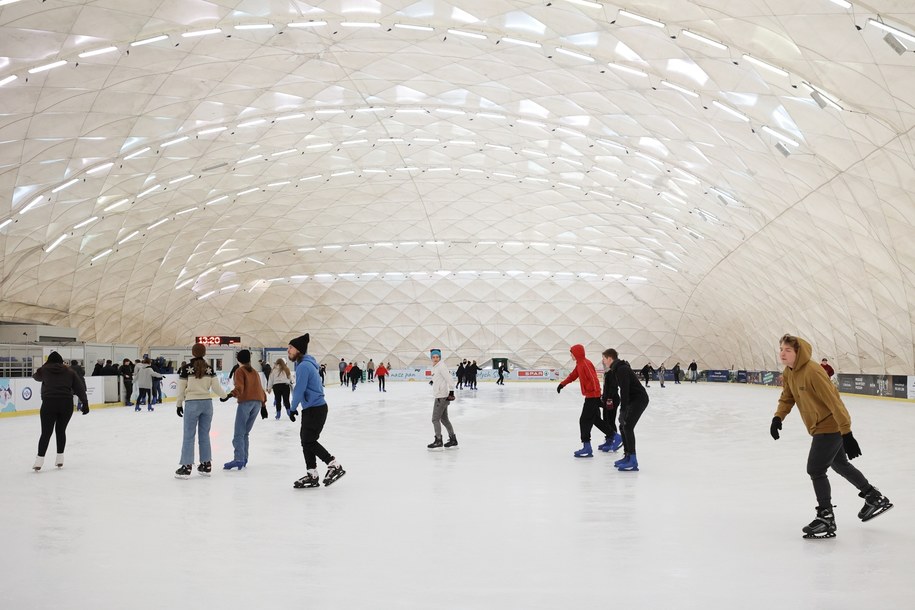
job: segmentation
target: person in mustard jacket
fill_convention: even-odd
[[[822,367],[811,359],[812,349],[808,341],[786,334],[780,340],[779,357],[785,367],[783,374],[783,389],[770,428],[772,438],[778,440],[783,421],[795,405],[812,439],[806,470],[812,481],[817,501],[817,517],[803,529],[806,538],[834,538],[836,526],[827,471],[830,467],[856,487],[866,503],[857,516],[865,522],[893,507],[892,503],[848,461],[863,454],[851,430],[851,419],[835,387]]]
[[[236,359],[240,365],[234,375],[234,388],[222,402],[233,396],[237,399],[237,405],[233,440],[234,456],[233,460],[224,464],[224,470],[230,470],[236,467],[239,471],[247,466],[249,454],[249,437],[259,411],[262,418],[266,419],[268,415],[266,408],[266,395],[261,384],[259,375],[250,364],[251,355],[249,350],[244,349],[237,352]]]

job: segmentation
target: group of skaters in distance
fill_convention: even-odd
[[[806,466],[817,502],[815,519],[802,529],[806,539],[835,538],[836,524],[827,472],[830,468],[854,485],[865,502],[857,517],[866,522],[894,506],[850,461],[863,454],[851,431],[851,419],[826,368],[812,360],[812,345],[797,336],[783,335],[779,342],[779,358],[784,365],[782,390],[770,428],[772,439],[779,440],[783,421],[795,406],[812,439]],[[226,402],[231,396],[237,400],[232,460],[223,465],[226,470],[245,468],[248,464],[249,435],[258,414],[267,419],[266,395],[257,372],[252,368],[248,349],[237,352],[238,367],[233,376],[234,388],[226,393],[206,359],[206,346],[194,344],[192,360],[180,367],[176,412],[183,420],[183,440],[177,478],[188,478],[192,473],[196,439],[199,462],[197,472],[208,477],[213,469],[209,430],[213,416],[212,394]],[[598,427],[606,439],[597,449],[607,453],[623,447],[623,457],[613,464],[621,472],[639,471],[634,430],[650,399],[627,361],[621,359],[615,348],[602,351],[604,371],[603,388],[582,344],[569,348],[576,366],[557,387],[557,392],[578,379],[584,402],[579,420],[582,448],[573,453],[576,458],[592,458],[591,427]],[[319,488],[318,458],[327,466],[323,482],[327,487],[345,474],[343,467],[319,441],[328,413],[319,364],[308,352],[309,334],[290,339],[286,352],[295,369],[294,384],[286,411],[293,423],[301,406],[300,439],[307,473],[292,484],[296,488]],[[67,425],[72,415],[74,395],[84,416],[89,410],[84,380],[54,351],[32,377],[41,383],[40,436],[34,470],[41,471],[52,433],[57,435],[57,468],[63,467]],[[455,449],[459,443],[447,411],[450,403],[455,400],[455,382],[442,358],[441,349],[431,349],[434,441],[426,447],[431,450]],[[276,417],[281,415],[280,395],[287,395],[293,375],[280,359],[268,379],[268,387],[277,392]],[[443,442],[442,426],[450,438]]]
[[[341,386],[348,387],[355,391],[358,384],[363,381],[369,381],[378,380],[378,392],[386,392],[385,381],[391,369],[390,361],[386,366],[383,361],[376,366],[372,358],[364,365],[364,371],[355,361],[347,363],[346,359],[342,358],[338,364],[338,368]]]

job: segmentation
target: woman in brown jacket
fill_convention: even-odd
[[[224,465],[224,469],[229,470],[236,468],[240,470],[247,466],[249,451],[249,435],[259,411],[263,418],[267,418],[266,403],[266,395],[261,384],[259,373],[250,366],[250,350],[239,350],[236,357],[240,365],[234,375],[234,387],[225,400],[234,396],[238,402],[235,421],[235,431],[233,439],[234,459]]]

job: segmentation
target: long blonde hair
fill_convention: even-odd
[[[282,358],[278,358],[276,362],[276,366],[282,373],[286,375],[286,377],[291,378],[291,374],[290,370]]]

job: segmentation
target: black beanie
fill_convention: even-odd
[[[293,339],[289,341],[289,345],[297,349],[300,353],[305,354],[307,353],[310,337],[308,333],[305,334]]]
[[[239,363],[244,364],[250,364],[251,357],[250,350],[244,349],[238,352],[236,357]]]
[[[59,353],[53,350],[49,355],[47,359],[47,363],[54,363],[63,364],[63,360]]]

